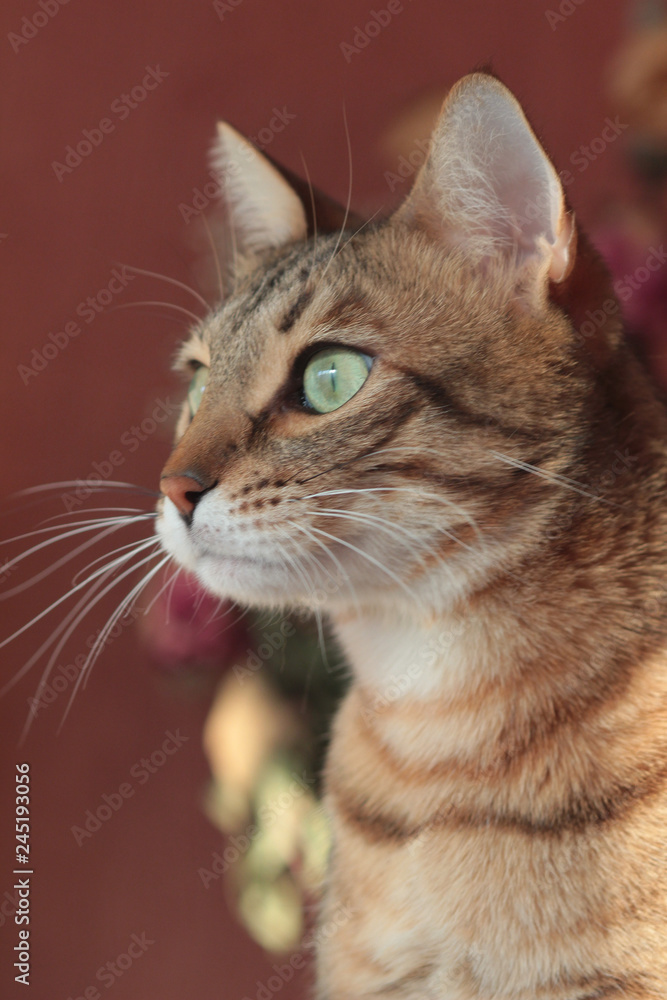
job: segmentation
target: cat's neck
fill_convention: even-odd
[[[497,756],[502,741],[523,742],[532,729],[567,719],[574,706],[594,705],[615,689],[626,690],[638,672],[665,659],[667,647],[667,587],[661,577],[662,543],[639,548],[638,537],[646,538],[644,510],[629,505],[610,507],[606,530],[592,534],[588,517],[567,531],[567,547],[556,537],[520,566],[481,585],[452,606],[426,616],[394,608],[333,615],[334,628],[356,679],[356,695],[368,719],[401,754],[413,744],[411,733],[421,733],[419,746],[429,760],[463,754]],[[658,539],[667,532],[655,530]]]

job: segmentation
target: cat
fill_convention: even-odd
[[[263,607],[308,606],[314,589],[326,592],[331,627],[350,664],[353,682],[335,719],[325,772],[325,804],[333,836],[316,965],[318,1000],[492,1000],[591,1000],[604,997],[667,998],[667,511],[667,411],[624,336],[609,276],[566,205],[559,177],[514,96],[492,74],[474,73],[457,82],[445,100],[426,159],[405,202],[384,221],[313,234],[317,203],[232,128],[221,123],[213,151],[237,253],[229,294],[182,346],[178,365],[192,378],[173,450],[162,473],[156,527],[164,549],[214,594]]]

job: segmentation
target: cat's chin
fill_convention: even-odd
[[[217,596],[249,604],[284,604],[289,597],[290,587],[289,575],[284,565],[259,559],[243,557],[222,557],[215,555],[204,555],[197,558],[193,567],[195,575],[204,588]]]

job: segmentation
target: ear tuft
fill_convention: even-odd
[[[285,245],[305,238],[307,234],[306,214],[301,200],[281,175],[253,145],[227,123],[219,122],[217,128],[217,135],[211,151],[211,165],[220,178],[225,202],[237,245],[242,251],[256,252]]]

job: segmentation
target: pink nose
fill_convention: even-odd
[[[186,475],[166,475],[160,481],[161,492],[169,498],[181,513],[187,517],[191,515],[197,502],[206,489],[198,480]]]

